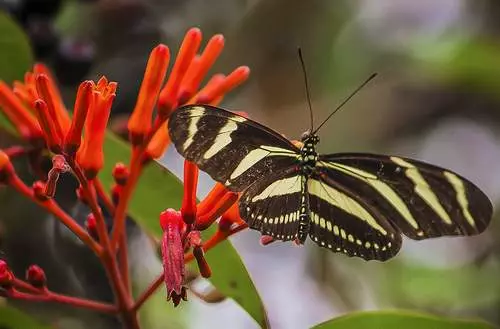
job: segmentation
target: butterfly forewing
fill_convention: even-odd
[[[483,232],[490,220],[492,213],[492,206],[486,195],[473,184],[457,174],[445,169],[422,162],[405,158],[368,154],[352,154],[321,155],[318,164],[319,171],[332,180],[356,193],[369,206],[374,207],[401,232],[411,238],[417,240],[448,235],[474,235]]]
[[[269,129],[253,121],[228,111],[206,105],[184,106],[175,111],[169,119],[168,129],[172,140],[178,152],[190,161],[195,162],[199,168],[206,172],[214,179],[224,184],[233,191],[241,191],[263,176],[273,172],[278,172],[295,165],[299,151],[293,144],[283,137]]]
[[[304,178],[295,168],[289,168],[288,170],[278,173],[265,176],[250,186],[241,196],[239,207],[241,217],[248,223],[249,227],[261,231],[264,235],[269,235],[277,239],[285,241],[292,240],[297,238],[300,211]]]

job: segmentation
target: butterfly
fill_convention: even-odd
[[[347,255],[360,257],[366,260],[386,260],[397,254],[402,244],[402,234],[414,240],[418,240],[442,236],[465,235],[476,235],[485,230],[492,216],[492,206],[487,196],[471,182],[454,172],[423,162],[403,157],[360,153],[317,154],[316,149],[319,138],[316,133],[306,132],[301,136],[302,147],[298,147],[278,133],[252,120],[223,109],[207,105],[188,105],[179,108],[169,117],[168,128],[170,137],[178,152],[231,191],[242,192],[239,203],[240,216],[248,223],[249,227],[281,241],[295,240],[303,244],[308,236],[318,245]]]

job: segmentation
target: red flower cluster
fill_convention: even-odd
[[[34,265],[28,269],[26,282],[16,279],[5,262],[0,261],[0,286],[3,292],[11,285],[16,288],[9,290],[8,297],[35,300],[50,300],[108,312],[120,313],[130,327],[137,328],[136,311],[158,286],[158,279],[136,302],[132,300],[128,267],[126,235],[124,229],[128,204],[145,165],[162,155],[170,143],[167,126],[169,114],[180,105],[199,103],[217,105],[227,93],[245,81],[249,75],[249,68],[241,65],[228,75],[214,74],[202,88],[202,82],[225,46],[223,35],[212,36],[204,49],[200,50],[202,39],[201,30],[194,28],[188,31],[181,45],[175,61],[167,78],[167,73],[170,60],[170,49],[164,45],[159,45],[151,52],[135,107],[128,121],[129,140],[132,146],[132,155],[129,164],[117,163],[112,172],[115,182],[109,199],[97,176],[104,164],[103,144],[112,104],[117,92],[117,82],[111,82],[104,76],[97,81],[83,81],[78,88],[72,116],[68,113],[51,72],[42,64],[36,64],[31,72],[26,73],[23,81],[15,81],[12,88],[0,80],[0,106],[19,134],[39,155],[44,148],[52,152],[52,169],[47,173],[37,172],[40,180],[29,187],[17,176],[9,157],[24,154],[23,147],[0,151],[0,182],[7,184],[54,215],[87,245],[99,257],[110,279],[117,302],[115,306],[51,293],[45,286],[47,280],[42,269]],[[184,171],[184,196],[180,211],[168,209],[160,215],[160,223],[163,230],[162,249],[164,272],[159,280],[167,285],[167,297],[177,305],[181,299],[186,299],[185,262],[196,259],[202,277],[210,277],[211,271],[203,253],[232,234],[248,227],[239,217],[237,205],[238,195],[217,184],[203,201],[196,203],[196,189],[198,178],[198,167],[186,161]],[[81,183],[76,192],[81,201],[86,203],[92,212],[87,219],[86,228],[82,228],[71,216],[64,212],[53,198],[60,174],[70,170]],[[106,206],[113,217],[113,232],[108,232],[98,200]],[[218,231],[203,243],[200,233],[219,219]]]

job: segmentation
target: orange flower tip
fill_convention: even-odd
[[[171,225],[181,226],[182,220],[181,213],[178,211],[174,209],[170,208],[168,208],[160,214],[160,225],[163,231],[164,231]]]
[[[266,235],[262,235],[260,239],[260,241],[261,245],[265,246],[270,244],[274,242],[275,242],[275,240],[272,236]]]
[[[197,246],[193,248],[193,254],[197,262],[198,267],[200,271],[200,273],[203,278],[207,278],[211,277],[212,272],[209,265],[204,256],[204,252],[201,246]]]
[[[46,194],[46,184],[41,181],[35,181],[32,186],[33,195],[38,201],[43,202],[47,201],[49,199],[47,195]]]
[[[46,277],[44,270],[40,267],[36,265],[30,265],[26,272],[26,281],[32,285],[33,287],[40,288],[40,289],[46,287],[47,280]]]
[[[119,162],[120,163],[116,163],[112,171],[112,175],[115,181],[118,185],[125,185],[129,176],[129,170],[127,166],[123,163]]]
[[[98,81],[97,85],[97,89],[101,91],[105,89],[105,88],[108,84],[108,79],[103,75]]]
[[[197,40],[201,41],[202,37],[202,33],[200,29],[196,27],[193,27],[188,30],[184,38],[184,40]]]

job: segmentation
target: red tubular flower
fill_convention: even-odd
[[[84,137],[83,142],[77,153],[77,161],[84,170],[89,179],[94,178],[103,166],[104,162],[103,146],[106,126],[109,118],[112,103],[114,99],[117,85],[115,82],[110,82],[103,76],[98,82],[93,91],[93,100],[92,105],[88,113],[84,131]]]
[[[23,138],[29,141],[38,140],[42,138],[42,131],[34,115],[29,110],[13,92],[6,83],[0,80],[0,106],[3,112],[22,138]]]
[[[197,217],[195,225],[196,229],[200,230],[204,230],[210,226],[213,222],[227,211],[238,199],[238,194],[233,192],[227,192],[218,200],[213,200],[216,202],[211,204],[207,204],[206,210]]]
[[[66,134],[71,124],[71,120],[69,115],[62,101],[62,98],[56,84],[56,80],[48,68],[48,67],[41,63],[36,63],[33,69],[35,77],[36,88],[40,97],[45,100],[49,107],[53,107],[58,121],[61,127],[63,134]],[[45,83],[44,89],[44,93],[40,95],[40,91],[38,89],[38,76],[44,75],[47,79]]]
[[[172,299],[176,307],[181,298],[185,300],[185,288],[183,287],[185,275],[184,248],[182,241],[183,221],[180,212],[170,209],[168,209],[160,214],[160,224],[164,232],[162,238],[161,246],[162,252],[162,258],[164,270],[164,280],[167,292],[167,300]]]
[[[197,189],[198,175],[199,171],[197,166],[193,163],[186,160],[184,162],[184,191],[181,209],[181,214],[183,219],[186,224],[192,224],[195,222],[197,209],[196,200],[196,193]]]
[[[62,149],[62,138],[57,129],[56,124],[56,119],[51,114],[45,101],[38,99],[33,105],[35,109],[38,121],[42,129],[47,146],[52,152],[56,153],[60,153]]]
[[[200,86],[201,82],[215,62],[224,48],[224,37],[219,34],[212,37],[207,44],[203,52],[200,56],[196,56],[193,60],[186,75],[183,80],[178,97],[180,105],[188,101],[195,93]]]
[[[93,99],[93,95],[94,81],[87,80],[80,84],[77,94],[75,102],[73,117],[69,130],[65,138],[64,144],[65,152],[71,155],[75,154],[79,147],[80,148],[82,131],[86,120],[87,114],[92,105]]]
[[[166,75],[170,56],[169,49],[164,45],[159,45],[152,51],[148,61],[142,84],[138,96],[136,105],[128,122],[128,128],[132,144],[135,145],[142,143],[143,139],[149,132],[151,128],[152,115],[162,83]]]
[[[150,142],[147,147],[146,152],[147,156],[151,159],[157,159],[161,157],[165,153],[170,143],[170,138],[168,132],[168,120],[166,120],[160,127],[153,136]]]
[[[27,269],[26,276],[26,281],[36,288],[45,288],[46,286],[46,281],[47,283],[46,276],[44,270],[40,267],[36,265],[32,265]]]
[[[202,89],[195,97],[195,103],[210,104],[217,103],[221,101],[223,96],[227,93],[241,84],[248,79],[250,73],[250,69],[246,66],[241,66],[237,68],[226,77],[225,76],[224,80],[215,81],[219,83],[212,82],[212,84],[207,84],[207,87]]]
[[[159,111],[159,115],[162,121],[168,117],[170,113],[174,110],[178,103],[178,94],[181,83],[201,44],[202,34],[198,28],[191,28],[186,34],[179,51],[171,73],[165,87],[161,90],[158,101]]]
[[[45,103],[47,107],[48,112],[53,121],[53,124],[55,128],[55,132],[59,139],[63,140],[65,135],[68,131],[70,122],[68,114],[65,108],[60,105],[57,100],[53,90],[51,82],[48,77],[48,76],[44,74],[36,75],[36,86],[38,94]]]
[[[198,205],[198,215],[207,213],[211,207],[216,204],[216,202],[222,198],[225,194],[229,192],[229,191],[224,185],[220,183],[216,183],[214,187],[212,189],[207,195]]]

